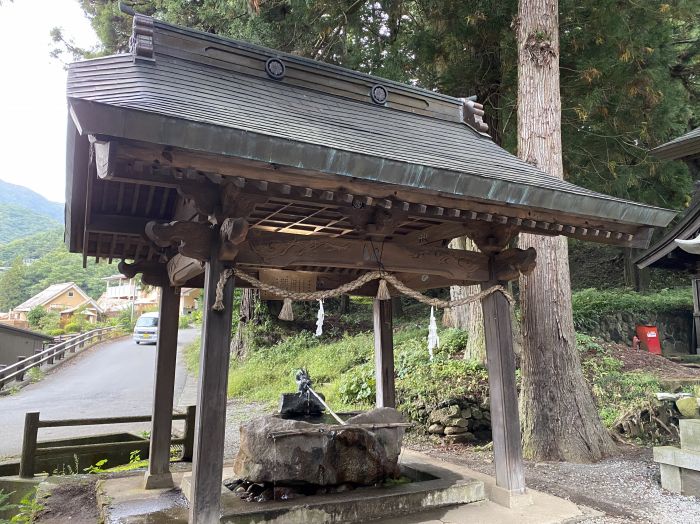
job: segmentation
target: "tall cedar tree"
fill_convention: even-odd
[[[614,444],[600,420],[589,388],[584,378],[575,342],[566,238],[522,234],[520,240],[521,248],[535,247],[538,255],[537,266],[531,274],[521,278],[521,297],[523,324],[523,349],[521,357],[521,384],[520,407],[523,429],[524,455],[535,460],[566,460],[575,462],[597,460],[615,451]],[[518,16],[515,22],[518,48],[518,155],[522,159],[556,178],[563,178],[561,131],[561,106],[559,76],[559,49],[557,0],[520,0]]]

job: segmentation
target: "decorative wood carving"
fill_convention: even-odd
[[[518,279],[521,275],[526,275],[533,271],[536,265],[536,258],[537,254],[535,249],[531,247],[525,250],[514,248],[508,249],[496,255],[494,261],[494,270],[498,280],[505,281]]]
[[[222,223],[220,231],[221,244],[220,257],[227,260],[231,261],[235,260],[238,250],[238,245],[245,241],[250,227],[248,221],[244,218],[226,218]]]
[[[408,217],[408,213],[397,209],[392,209],[380,207],[375,207],[371,224],[370,222],[366,227],[367,234],[382,235],[391,235]]]
[[[202,261],[207,261],[210,255],[211,244],[213,240],[214,230],[204,223],[190,222],[180,222],[160,223],[156,221],[151,221],[146,226],[146,236],[159,247],[164,247],[175,246],[180,254]]]
[[[482,253],[498,253],[504,250],[510,241],[518,234],[518,230],[517,226],[511,225],[502,225],[493,223],[489,223],[477,228],[472,229],[466,233],[474,242]]]
[[[142,274],[142,282],[146,284],[161,287],[170,285],[170,280],[167,273],[165,264],[153,262],[140,261],[136,261],[132,263],[128,263],[123,260],[118,263],[118,271],[129,278],[133,278],[140,273]]]
[[[238,185],[230,181],[223,184],[221,190],[221,194],[222,220],[233,217],[236,218],[246,218],[253,212],[256,205],[266,203],[269,197],[265,190],[257,190],[261,193],[254,193],[244,192]]]
[[[194,204],[196,210],[200,213],[207,216],[214,216],[220,209],[220,187],[204,178],[200,180],[192,179],[185,179],[177,181],[177,192],[182,197],[191,200]]]

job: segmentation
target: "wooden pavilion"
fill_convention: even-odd
[[[694,194],[690,205],[678,222],[647,250],[641,253],[633,262],[641,269],[651,267],[687,273],[691,279],[693,294],[693,344],[691,350],[700,355],[700,258],[698,250],[700,243],[700,185],[696,180]],[[687,163],[691,173],[697,173],[700,167],[700,127],[659,146],[650,151],[658,158],[664,160],[681,160]]]
[[[516,278],[534,266],[534,252],[507,247],[519,232],[565,236],[628,247],[646,248],[653,228],[667,226],[674,212],[608,197],[551,177],[496,146],[488,136],[479,104],[244,43],[134,15],[131,53],[81,61],[70,66],[68,84],[68,132],[66,238],[70,251],[100,260],[122,259],[121,270],[162,288],[150,458],[145,488],[171,485],[168,462],[177,334],[178,288],[204,287],[205,293],[190,512],[190,523],[218,523],[233,289],[248,284],[230,278],[224,287],[224,312],[212,310],[221,271],[234,266],[262,279],[269,269],[282,270],[287,285],[332,290],[368,271],[382,269],[416,290],[480,283],[484,288]],[[508,494],[524,493],[524,486],[509,302],[502,293],[493,293],[483,300],[497,484]],[[394,392],[391,301],[374,300],[377,405],[393,406]],[[445,248],[450,238],[468,234],[480,248],[480,254]],[[356,290],[357,294],[375,296],[377,281]]]

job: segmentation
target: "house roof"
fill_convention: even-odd
[[[4,332],[26,336],[27,337],[45,340],[52,340],[52,337],[39,333],[9,325],[2,322],[0,322],[0,332]]]
[[[56,297],[72,288],[73,288],[83,296],[85,300],[89,300],[91,298],[73,282],[67,282],[65,283],[53,284],[24,302],[18,306],[14,308],[14,311],[28,311],[38,306],[42,306],[46,304]]]
[[[683,135],[661,145],[651,150],[652,154],[661,159],[673,160],[689,158],[695,156],[700,155],[700,127],[699,127]]]

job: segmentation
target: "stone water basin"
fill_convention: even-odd
[[[358,486],[374,485],[387,479],[397,479],[401,474],[398,462],[404,430],[400,428],[368,429],[352,425],[399,423],[404,422],[403,416],[393,408],[380,408],[349,417],[345,423],[351,427],[338,430],[338,423],[328,416],[318,417],[306,417],[302,420],[285,418],[275,415],[260,417],[242,424],[240,428],[240,447],[233,466],[234,475],[250,483],[271,484],[278,486],[337,486],[343,484]]]

